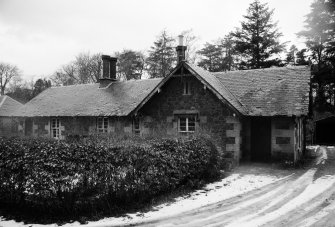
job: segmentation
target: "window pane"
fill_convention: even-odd
[[[180,131],[184,132],[185,130],[186,132],[186,126],[180,126]]]
[[[188,120],[188,131],[190,131],[194,132],[195,130],[195,117],[189,117]]]
[[[134,128],[135,130],[139,130],[140,129],[139,120],[140,119],[134,119]]]
[[[104,127],[107,128],[108,126],[108,118],[104,118]]]
[[[186,117],[180,117],[179,120],[179,130],[182,131],[186,131],[186,120],[187,122]]]
[[[193,132],[195,131],[195,126],[189,126],[188,129],[188,131]]]
[[[102,118],[98,118],[98,120],[97,125],[98,129],[101,129],[103,126],[103,122]],[[101,130],[99,130],[99,131],[100,131]]]

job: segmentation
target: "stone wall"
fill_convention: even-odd
[[[18,134],[19,120],[20,119],[9,117],[0,117],[0,136],[8,136],[8,137],[17,135]]]
[[[233,116],[228,116],[226,120],[226,152],[229,152],[234,155],[233,158],[238,162],[239,162],[242,156],[241,147],[242,149],[242,130],[241,132],[242,126],[241,121],[237,118]]]
[[[184,133],[178,133],[178,116],[183,115],[196,115],[196,133],[209,134],[216,142],[221,151],[225,153],[231,153],[232,157],[238,158],[240,154],[238,152],[241,141],[240,134],[241,126],[239,117],[237,112],[228,104],[221,101],[203,84],[193,76],[179,76],[177,75],[166,82],[156,94],[140,109],[139,114],[143,119],[147,119],[144,124],[147,125],[147,133],[160,134],[158,133],[174,136],[183,136]],[[184,88],[184,83],[187,81],[190,85],[190,94],[183,94]]]
[[[32,122],[32,136],[39,137],[49,137],[50,135],[50,122],[48,117],[36,117],[38,118],[34,118]],[[29,136],[28,134],[27,136]]]
[[[96,133],[97,125],[97,117],[58,117],[60,125],[60,139],[64,139],[73,136],[86,136],[91,134]],[[54,117],[37,117],[23,120],[22,120],[18,127],[21,135],[30,136],[40,137],[51,138],[51,121]],[[109,134],[114,134],[114,133],[118,135],[123,134],[132,134],[132,120],[127,117],[108,117],[108,128],[107,130]],[[25,128],[28,124],[25,122],[28,120],[32,120],[31,130],[26,130]],[[145,133],[145,129],[143,124],[140,125],[144,128],[142,133]]]
[[[295,124],[293,118],[289,118],[288,116],[287,118],[281,117],[283,118],[272,118],[271,127],[271,154],[274,159],[288,159],[293,160],[294,152],[294,130]]]

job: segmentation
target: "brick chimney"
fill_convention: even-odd
[[[178,36],[179,40],[179,44],[176,48],[177,53],[178,63],[183,62],[181,61],[186,61],[186,56],[185,54],[187,47],[183,45],[184,37],[183,35],[180,35]]]
[[[111,57],[108,55],[102,55],[102,76],[99,80],[100,86],[98,87],[102,88],[108,86],[111,82],[116,81],[116,66],[117,58],[113,57]]]

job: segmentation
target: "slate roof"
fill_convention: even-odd
[[[21,103],[6,95],[2,96],[0,96],[0,117],[7,116],[8,116],[12,115],[14,111],[15,111],[24,105]]]
[[[220,100],[224,99],[234,108],[244,115],[255,116],[294,116],[307,115],[308,111],[309,98],[308,94],[309,90],[310,69],[306,66],[284,67],[250,70],[211,73],[199,67],[186,62],[183,62],[176,67],[167,78],[161,79],[134,80],[119,82],[114,82],[106,88],[99,88],[99,84],[93,84],[77,85],[61,87],[53,87],[46,90],[13,113],[7,111],[6,115],[28,117],[57,116],[127,116],[138,109],[154,95],[157,90],[175,73],[178,68],[183,66],[187,69],[205,84],[217,95]]]
[[[236,108],[239,112],[243,114],[247,114],[247,110],[240,102],[234,94],[226,87],[225,83],[221,83],[220,80],[211,73],[209,71],[205,70],[202,68],[189,63],[184,63],[186,64],[195,72],[201,77],[215,90],[225,99]]]
[[[294,116],[307,115],[308,112],[309,98],[308,94],[309,90],[309,86],[310,70],[308,66],[293,66],[291,67],[280,67],[261,69],[213,73],[212,73],[219,81],[227,87],[247,110],[249,116]]]
[[[56,116],[125,116],[129,114],[148,94],[162,79],[148,79],[146,80],[133,80],[121,82],[114,82],[105,88],[99,88],[99,83],[93,84],[76,85],[59,87],[52,87],[44,91],[26,104],[12,115],[17,116],[29,117]]]

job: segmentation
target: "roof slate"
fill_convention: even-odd
[[[134,80],[119,82],[114,82],[105,88],[99,88],[99,83],[93,84],[76,85],[50,88],[44,91],[29,102],[13,114],[13,116],[31,117],[56,116],[125,116],[129,114],[149,93],[162,79],[147,79],[145,80]]]
[[[225,72],[211,73],[234,94],[242,105],[246,108],[249,116],[294,116],[307,115],[309,102],[309,93],[310,70],[308,66],[294,66],[290,67],[276,67],[272,68]]]
[[[6,95],[2,96],[0,96],[0,117],[6,116],[10,116],[11,115],[18,109],[24,105],[21,103]]]
[[[307,115],[308,111],[309,98],[308,94],[309,90],[310,69],[306,66],[284,67],[211,73],[199,67],[186,62],[181,63],[175,69],[183,65],[204,83],[222,99],[226,100],[243,115],[258,116],[292,116]],[[60,87],[53,87],[46,90],[26,104],[15,111],[7,111],[3,114],[7,116],[38,117],[49,116],[126,116],[139,107],[155,93],[154,89],[165,83],[169,77],[175,72],[175,70],[166,78],[139,80],[134,80],[119,82],[114,82],[105,88],[99,88],[99,84],[89,84]],[[0,105],[3,98],[0,97]]]
[[[225,83],[221,83],[221,81],[211,73],[209,71],[205,70],[202,68],[189,63],[185,63],[188,65],[201,77],[214,89],[225,99],[239,111],[239,112],[243,114],[247,114],[247,109],[242,105],[234,94],[229,91],[226,86]]]

